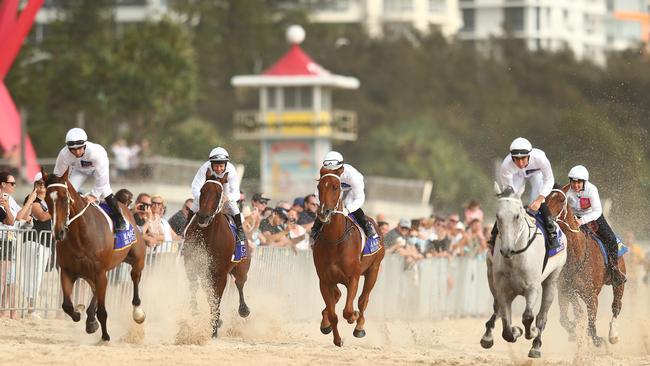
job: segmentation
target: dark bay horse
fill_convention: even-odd
[[[131,264],[131,276],[133,283],[133,319],[138,323],[144,322],[145,314],[140,305],[139,284],[144,266],[146,250],[144,242],[138,230],[135,230],[136,240],[131,246],[122,250],[114,250],[114,236],[106,217],[99,207],[89,204],[74,188],[68,180],[68,170],[61,177],[51,174],[42,173],[47,188],[45,201],[52,215],[52,231],[56,240],[57,260],[60,267],[60,277],[63,294],[63,310],[77,323],[82,315],[73,307],[71,296],[73,285],[77,279],[82,278],[87,281],[94,293],[87,310],[86,333],[94,333],[98,328],[96,315],[102,327],[102,338],[105,342],[110,340],[106,325],[107,315],[105,304],[107,285],[107,271],[124,262]],[[136,224],[133,216],[126,206],[119,204],[126,219],[134,228]]]
[[[385,252],[382,237],[379,250],[373,255],[362,257],[362,235],[350,218],[343,213],[343,197],[340,178],[341,170],[333,171],[321,169],[318,190],[321,205],[317,213],[318,217],[323,223],[322,229],[315,241],[313,248],[313,257],[317,274],[319,278],[320,290],[326,306],[322,313],[322,318],[320,329],[323,334],[328,334],[333,330],[334,344],[339,347],[343,344],[337,328],[338,319],[334,308],[342,294],[336,284],[343,284],[347,289],[346,303],[343,312],[343,317],[351,324],[357,322],[353,334],[357,338],[364,337],[366,333],[364,329],[365,319],[364,313],[368,305],[370,293],[375,284]],[[358,300],[358,311],[354,311],[353,302],[357,292],[360,275],[365,275],[363,290]],[[375,226],[375,222],[370,219]]]
[[[197,308],[196,295],[199,277],[201,277],[203,286],[208,295],[213,332],[213,337],[217,336],[218,329],[222,323],[220,319],[220,303],[227,281],[227,277],[229,273],[234,276],[239,295],[239,315],[244,318],[251,313],[245,302],[243,290],[251,263],[250,255],[238,263],[230,262],[235,248],[235,238],[231,231],[227,216],[221,212],[223,189],[223,185],[227,183],[227,172],[222,178],[218,178],[208,170],[206,174],[206,180],[201,189],[199,206],[199,210],[188,225],[184,247],[184,262],[192,294],[191,305],[195,312]]]
[[[604,257],[596,241],[581,230],[572,210],[567,201],[566,194],[570,186],[568,184],[560,189],[554,189],[546,200],[550,211],[556,218],[568,240],[568,255],[566,264],[561,274],[558,293],[560,313],[560,322],[569,334],[572,340],[575,336],[575,321],[570,321],[568,317],[568,306],[572,305],[576,316],[582,313],[582,309],[579,303],[579,299],[583,300],[587,307],[588,323],[588,334],[592,338],[594,345],[598,346],[602,345],[602,338],[598,337],[595,323],[598,309],[598,296],[603,286],[612,284],[609,272],[605,266]],[[619,339],[616,320],[621,310],[624,291],[624,283],[613,287],[612,319],[610,323],[609,340],[614,345]],[[617,261],[621,272],[625,273],[625,263],[622,257]]]

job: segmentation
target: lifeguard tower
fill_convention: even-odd
[[[300,45],[306,36],[303,27],[293,25],[288,28],[286,33],[291,49],[274,64],[258,75],[242,75],[233,77],[230,83],[236,88],[259,88],[259,110],[239,110],[234,113],[235,138],[242,140],[259,140],[261,144],[260,158],[261,190],[274,199],[290,199],[296,196],[311,193],[315,190],[315,182],[322,158],[331,148],[331,141],[336,140],[354,141],[357,137],[357,117],[355,112],[334,109],[332,103],[332,93],[335,88],[357,89],[360,83],[356,78],[333,74],[319,65],[301,49]]]

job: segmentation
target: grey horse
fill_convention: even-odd
[[[543,235],[536,225],[534,219],[529,216],[523,206],[521,198],[523,191],[515,193],[510,189],[506,189],[502,192],[499,185],[495,183],[497,198],[496,218],[499,234],[496,240],[493,254],[488,254],[487,269],[489,286],[494,299],[494,313],[486,324],[486,330],[480,342],[483,348],[490,348],[494,344],[492,333],[497,315],[501,317],[503,326],[502,337],[509,342],[515,342],[523,333],[522,328],[512,325],[511,321],[513,300],[520,295],[525,297],[526,305],[522,320],[525,330],[526,339],[534,339],[528,356],[532,358],[541,358],[541,336],[547,321],[547,315],[555,295],[559,276],[567,258],[566,249],[551,257],[543,271],[542,270],[546,250]],[[540,293],[543,300],[534,325],[533,308]],[[566,236],[560,239],[566,247]]]

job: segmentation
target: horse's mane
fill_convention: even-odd
[[[46,178],[45,185],[47,186],[51,184],[58,183],[61,181],[61,177],[59,177],[52,173],[47,175],[47,180]]]

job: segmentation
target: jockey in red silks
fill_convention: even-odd
[[[568,177],[570,181],[570,188],[567,193],[567,197],[568,203],[577,217],[579,225],[584,225],[594,221],[597,225],[597,229],[596,233],[604,242],[607,246],[608,254],[608,264],[614,286],[627,282],[625,276],[618,267],[618,244],[616,236],[606,220],[604,216],[598,190],[596,186],[589,181],[589,172],[583,165],[576,165],[568,172]]]
[[[341,188],[343,193],[343,200],[344,206],[343,210],[345,214],[351,213],[364,231],[368,239],[375,240],[379,239],[377,232],[371,222],[367,220],[366,216],[361,207],[365,203],[364,177],[359,171],[349,164],[345,164],[342,155],[335,151],[330,151],[325,156],[322,164],[322,168],[329,170],[340,175]],[[314,240],[320,231],[323,224],[317,217],[312,228],[310,236]],[[316,192],[317,197],[319,192]]]
[[[67,169],[70,169],[69,176],[69,181],[77,191],[88,177],[94,177],[94,185],[91,191],[85,195],[86,200],[90,202],[104,198],[111,211],[111,217],[116,223],[114,230],[117,231],[127,230],[126,222],[119,208],[117,200],[113,194],[110,184],[109,177],[109,160],[106,150],[101,145],[87,141],[88,139],[86,132],[80,128],[72,128],[67,132],[65,140],[66,146],[59,152],[53,173],[61,178]]]

